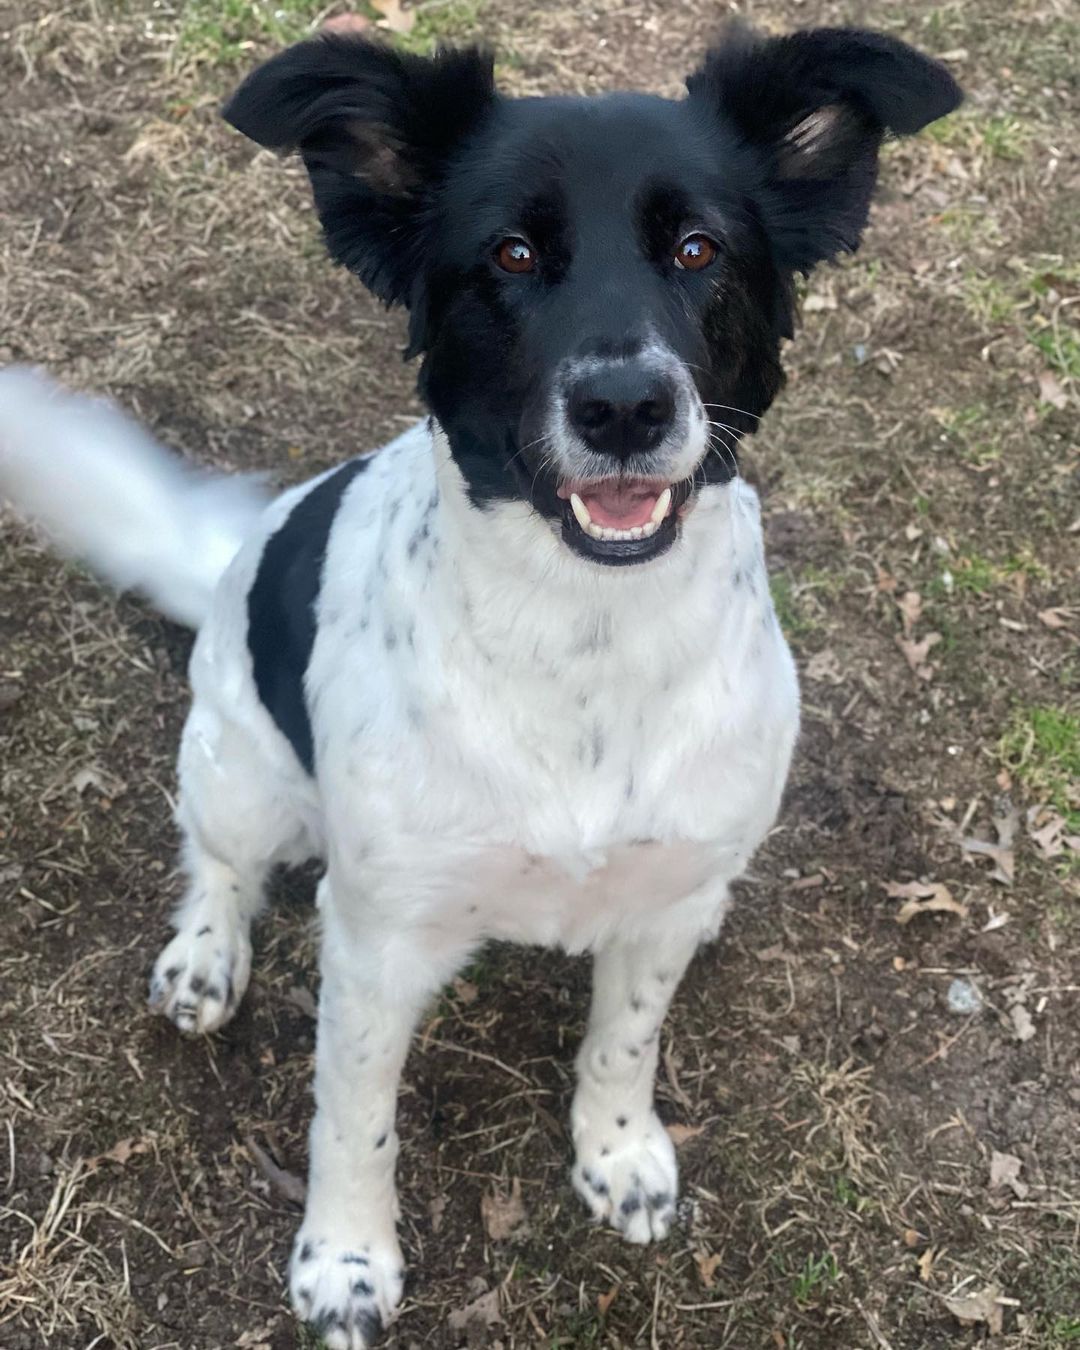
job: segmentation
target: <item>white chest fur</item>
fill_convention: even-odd
[[[387,449],[350,490],[331,534],[308,684],[331,868],[355,880],[366,916],[400,923],[403,907],[422,925],[583,949],[611,930],[647,929],[683,910],[704,932],[720,920],[727,881],[738,875],[775,817],[797,727],[797,690],[793,666],[768,598],[756,495],[741,482],[703,490],[672,552],[643,568],[605,569],[573,558],[541,520],[518,502],[479,513],[469,506],[443,446],[419,429]]]

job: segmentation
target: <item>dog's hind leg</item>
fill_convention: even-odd
[[[150,1007],[168,1017],[183,1032],[204,1033],[216,1030],[232,1017],[248,984],[251,967],[251,924],[260,906],[267,874],[274,862],[297,860],[310,851],[297,813],[295,786],[252,734],[197,700],[186,723],[180,751],[180,797],[176,815],[184,837],[181,862],[188,884],[173,919],[177,932],[155,962],[150,987]]]

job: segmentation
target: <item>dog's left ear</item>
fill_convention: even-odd
[[[298,149],[310,174],[316,206],[330,253],[387,303],[412,304],[422,256],[426,210],[454,150],[477,125],[495,101],[492,55],[476,49],[444,50],[427,59],[356,37],[327,33],[284,51],[254,71],[226,104],[222,114],[234,127],[260,144],[285,154]]]
[[[885,133],[911,134],[955,109],[963,98],[959,86],[943,65],[890,36],[856,29],[816,29],[768,38],[742,25],[734,25],[687,83],[691,103],[750,148],[750,194],[768,233],[777,263],[786,270],[808,272],[817,262],[858,247],[876,180],[879,145]]]

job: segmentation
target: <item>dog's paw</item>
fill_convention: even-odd
[[[248,984],[251,967],[251,947],[247,934],[224,922],[198,918],[184,926],[163,950],[156,961],[150,984],[149,1004],[152,1010],[169,1018],[183,1033],[204,1033],[215,1031],[232,1017]]]
[[[630,1242],[643,1244],[666,1237],[676,1214],[677,1168],[673,1143],[654,1112],[639,1126],[624,1116],[615,1116],[610,1131],[591,1129],[576,1141],[576,1158],[572,1174],[573,1185],[597,1219],[608,1222]]]
[[[368,1350],[389,1324],[402,1297],[404,1274],[401,1253],[396,1240],[358,1241],[348,1246],[312,1235],[302,1228],[296,1239],[290,1263],[290,1296],[295,1313],[319,1335],[328,1350]]]

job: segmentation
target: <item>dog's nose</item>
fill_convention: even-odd
[[[675,390],[671,378],[665,373],[630,362],[622,361],[591,369],[575,378],[568,393],[567,412],[572,427],[592,450],[621,458],[656,448],[669,429],[675,414]]]

